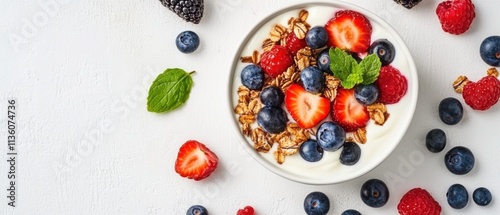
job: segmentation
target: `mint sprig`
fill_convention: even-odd
[[[362,61],[358,64],[354,58],[350,55],[344,51],[338,48],[332,48],[329,50],[330,62],[330,68],[333,73],[333,75],[341,80],[341,84],[345,89],[349,89],[353,88],[357,84],[362,84],[366,85],[375,82],[378,78],[381,67],[381,63],[379,57],[375,54],[371,54],[362,59]]]
[[[167,69],[154,80],[149,90],[147,101],[147,110],[151,112],[161,113],[173,110],[179,107],[186,102],[189,96],[193,83],[191,76],[192,72],[188,73],[181,69],[177,68]]]

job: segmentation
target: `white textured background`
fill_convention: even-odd
[[[205,16],[199,25],[187,24],[156,1],[44,0],[26,1],[0,0],[0,159],[0,214],[183,214],[191,204],[204,204],[212,214],[233,214],[244,205],[253,205],[259,215],[303,214],[302,200],[310,191],[321,190],[330,197],[332,205],[331,214],[339,214],[346,209],[354,208],[365,214],[397,214],[396,206],[403,194],[412,187],[426,187],[440,203],[445,214],[499,214],[500,206],[496,201],[500,196],[498,161],[498,127],[500,104],[486,112],[475,112],[466,106],[464,119],[457,126],[447,126],[438,119],[437,106],[440,100],[448,96],[461,97],[453,92],[451,84],[457,75],[464,74],[475,80],[483,76],[488,67],[479,57],[479,44],[487,36],[500,34],[499,16],[500,0],[475,0],[477,17],[470,31],[460,36],[453,36],[441,31],[435,12],[439,0],[425,0],[412,10],[407,10],[389,0],[350,0],[354,4],[374,12],[391,24],[406,41],[417,65],[420,81],[420,95],[414,119],[405,137],[390,158],[370,173],[350,182],[326,186],[310,186],[289,181],[273,174],[251,159],[241,147],[230,117],[226,92],[231,61],[238,45],[255,24],[268,14],[282,7],[303,1],[268,0],[264,1],[224,0],[206,1]],[[172,67],[198,71],[193,77],[195,84],[188,102],[179,110],[166,114],[153,114],[146,111],[146,94],[152,80],[165,69]],[[179,177],[173,167],[179,146],[189,139],[195,139],[207,144],[220,158],[219,168],[207,180],[196,182]],[[424,147],[425,135],[431,128],[442,128],[448,134],[448,144],[445,151],[456,145],[468,146],[476,154],[476,166],[472,172],[464,176],[453,175],[446,170],[443,161],[444,153],[432,154]],[[6,107],[8,97],[18,98],[18,119],[17,208],[7,207],[6,126]],[[463,183],[471,194],[476,187],[485,186],[493,192],[494,200],[490,206],[481,208],[472,202],[463,210],[452,210],[446,203],[446,190],[452,183]],[[382,178],[390,187],[391,197],[385,207],[373,209],[363,204],[359,196],[360,185],[369,178]],[[178,33],[187,29],[196,31],[201,38],[201,46],[197,52],[189,55],[180,54],[176,49],[174,40]],[[43,10],[44,2],[56,5],[54,10]],[[23,38],[19,44],[11,43],[11,37]]]

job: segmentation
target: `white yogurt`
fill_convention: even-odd
[[[362,152],[359,162],[352,166],[342,165],[339,160],[341,149],[335,152],[324,152],[324,156],[320,161],[311,163],[303,160],[299,154],[286,157],[284,163],[280,165],[276,162],[273,154],[276,149],[277,144],[267,153],[251,153],[261,164],[283,176],[292,180],[314,184],[325,184],[348,180],[364,174],[382,162],[393,150],[401,139],[411,120],[415,107],[417,91],[417,80],[414,64],[406,46],[399,36],[383,21],[377,22],[378,18],[369,18],[374,15],[354,9],[362,13],[370,20],[373,31],[371,40],[387,39],[395,45],[396,55],[391,65],[400,70],[407,79],[409,84],[407,93],[397,104],[387,105],[388,112],[390,116],[383,126],[375,125],[371,119],[367,128],[367,144],[360,144]],[[297,17],[300,10],[305,9],[309,11],[308,23],[312,26],[319,25],[323,26],[333,17],[334,13],[340,9],[330,4],[318,4],[316,5],[308,5],[299,9],[290,10],[272,19],[260,27],[244,46],[240,56],[249,56],[255,49],[262,53],[261,43],[267,38],[272,27],[278,23],[286,27],[290,17]],[[233,85],[233,108],[237,105],[237,88],[241,85],[240,76],[241,70],[248,64],[239,62],[235,67]],[[244,137],[249,147],[253,147],[253,142],[248,138]],[[326,119],[331,121],[331,115]],[[290,121],[294,120],[289,116]]]

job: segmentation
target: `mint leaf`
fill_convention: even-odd
[[[349,89],[353,88],[356,84],[363,82],[363,72],[361,68],[356,64],[353,69],[349,75],[346,80],[342,81],[342,85],[345,89]]]
[[[193,72],[187,74],[184,70],[177,68],[167,69],[154,80],[149,90],[147,101],[147,110],[151,112],[161,113],[173,110],[177,108],[186,102],[189,96],[193,83],[191,76],[190,76]]]
[[[379,58],[376,54],[371,54],[363,58],[359,65],[362,69],[364,74],[363,75],[363,79],[362,84],[367,85],[372,83],[376,81],[379,75],[379,74],[381,67],[381,62]]]
[[[353,68],[357,63],[354,58],[342,50],[338,48],[333,49],[332,47],[329,52],[330,60],[330,68],[333,73],[334,76],[338,78],[342,81],[346,80]]]

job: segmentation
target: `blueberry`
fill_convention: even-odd
[[[463,116],[463,107],[460,101],[455,98],[449,97],[442,100],[439,105],[439,114],[440,118],[445,124],[450,125],[454,125],[460,122]]]
[[[275,134],[280,133],[286,129],[286,127],[288,120],[286,113],[283,109],[279,107],[266,106],[262,108],[258,111],[257,117],[257,121],[260,126],[265,130],[270,133]]]
[[[192,206],[187,210],[186,215],[208,215],[208,212],[206,208],[200,205],[194,205]]]
[[[341,213],[343,214],[340,215],[361,215],[361,213],[356,210],[352,209],[348,209],[350,210],[347,210]]]
[[[483,41],[480,46],[480,55],[484,62],[491,66],[498,67],[500,66],[500,36],[490,36],[483,40]]]
[[[195,32],[191,31],[184,31],[179,34],[176,39],[176,45],[179,51],[186,54],[194,52],[199,46],[200,41],[198,36]]]
[[[359,160],[361,156],[361,149],[359,145],[353,142],[345,142],[343,146],[342,153],[341,151],[340,158],[340,163],[350,166],[356,164]]]
[[[349,51],[345,51],[346,53],[350,55],[355,59],[358,64],[363,60],[359,57],[358,53]]]
[[[315,26],[308,31],[305,37],[306,44],[311,48],[316,49],[322,48],[323,47],[327,44],[328,40],[328,36],[327,32],[324,27],[319,26]]]
[[[322,159],[324,150],[319,145],[317,141],[315,140],[310,139],[300,145],[299,152],[302,158],[307,161],[312,162],[316,162]]]
[[[332,72],[330,68],[330,63],[329,48],[327,48],[320,52],[317,57],[317,64],[318,68],[324,72],[329,73],[327,74],[332,74]]]
[[[462,146],[458,146],[451,149],[445,154],[444,161],[446,166],[448,170],[454,174],[458,175],[462,175],[466,174],[472,170],[474,166],[475,160],[473,153],[467,148]]]
[[[488,205],[492,200],[492,196],[490,191],[486,188],[482,187],[475,189],[472,196],[473,198],[473,200],[477,205],[484,206]]]
[[[260,99],[263,104],[267,106],[268,106],[280,107],[284,100],[284,95],[281,89],[275,86],[271,86],[263,89],[260,94]]]
[[[385,183],[382,181],[378,179],[370,179],[363,184],[361,188],[361,193],[360,191],[362,201],[367,205],[371,207],[375,207],[376,208],[384,206],[387,202],[389,198],[389,191]]]
[[[304,209],[307,215],[326,215],[328,212],[330,208],[330,201],[328,197],[323,193],[318,191],[314,192],[312,192],[307,195],[304,200]]]
[[[304,68],[300,74],[300,78],[306,91],[310,92],[311,93],[317,93],[321,92],[323,88],[325,83],[325,79],[322,71],[318,69],[319,68],[313,66],[309,66],[309,67]]]
[[[426,146],[429,151],[435,153],[440,152],[445,148],[446,144],[446,135],[444,131],[440,129],[436,128],[429,131],[426,136]]]
[[[316,134],[316,138],[319,144],[324,150],[329,151],[335,151],[341,148],[344,144],[346,137],[346,132],[341,126],[334,122],[330,121],[327,122],[323,122],[319,127]]]
[[[469,198],[467,189],[462,185],[460,184],[454,184],[449,187],[449,188],[446,194],[447,198],[447,201],[450,206],[455,209],[461,209],[465,207],[468,203]]]
[[[392,63],[395,57],[396,53],[395,49],[392,43],[386,39],[380,39],[375,41],[371,44],[371,45],[369,49],[369,54],[371,54],[375,53],[379,58],[383,66],[390,65],[388,64]]]
[[[252,90],[257,90],[262,88],[264,84],[264,74],[260,66],[259,66],[252,64],[245,67],[244,67],[241,73],[241,81],[243,85]]]
[[[368,105],[372,104],[378,99],[379,93],[378,87],[374,84],[371,84],[367,85],[357,85],[355,88],[355,97],[358,102],[364,105]]]

